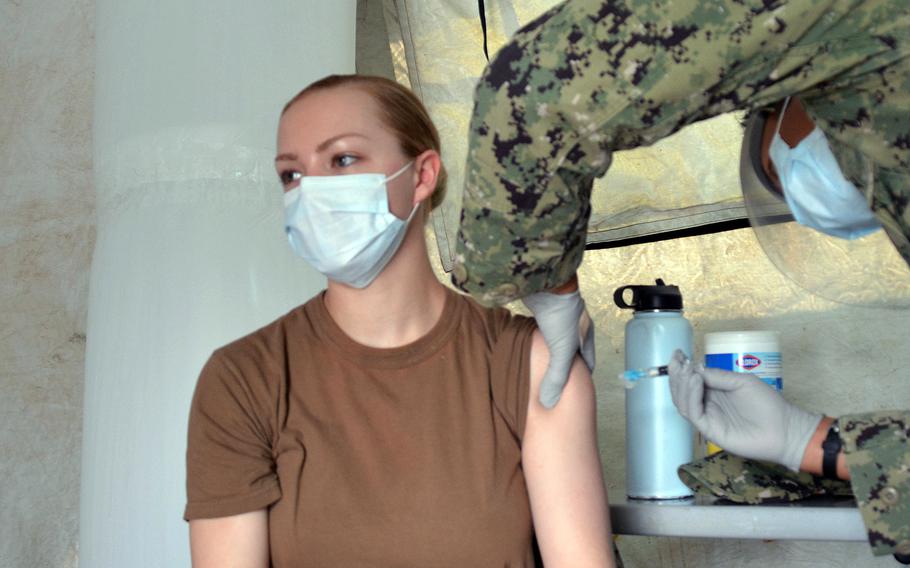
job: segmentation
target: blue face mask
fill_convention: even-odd
[[[854,239],[865,236],[879,229],[880,225],[860,191],[845,178],[830,148],[823,132],[817,127],[793,148],[789,147],[778,134],[789,100],[788,96],[782,108],[775,133],[769,148],[769,154],[778,174],[785,199],[795,220],[800,224],[841,239]]]
[[[398,250],[405,235],[407,227],[418,207],[413,208],[407,220],[401,220],[389,210],[387,182],[399,176],[414,163],[410,162],[388,178],[382,174],[354,174],[331,176],[307,176],[302,178],[298,186],[284,194],[286,232],[292,249],[326,277],[356,288],[364,288],[374,280]]]

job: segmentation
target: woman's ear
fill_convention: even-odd
[[[425,151],[416,157],[414,170],[417,177],[417,182],[415,188],[413,205],[415,206],[429,199],[435,191],[437,180],[441,166],[441,160],[438,152],[431,149]]]

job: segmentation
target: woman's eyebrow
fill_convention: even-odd
[[[366,139],[370,139],[368,137],[362,134],[352,132],[350,133],[344,133],[330,138],[319,144],[316,148],[316,152],[322,152],[332,144],[337,141],[343,138],[348,137],[358,137]]]
[[[369,140],[368,136],[361,134],[351,132],[353,133],[344,133],[330,138],[319,144],[316,148],[317,153],[324,151],[335,142],[346,137],[357,137]],[[275,161],[297,161],[298,158],[297,154],[291,153],[283,153],[276,156]]]
[[[298,158],[297,154],[287,153],[276,155],[275,162],[282,161],[296,161]]]

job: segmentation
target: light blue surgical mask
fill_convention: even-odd
[[[778,174],[785,199],[795,220],[800,224],[841,239],[857,239],[880,229],[880,224],[870,209],[869,204],[862,194],[843,174],[830,148],[824,133],[817,127],[794,147],[790,148],[780,136],[779,131],[790,97],[785,100],[769,150],[769,154]]]
[[[328,278],[358,288],[364,288],[374,280],[398,250],[417,207],[413,208],[407,220],[400,219],[389,210],[387,182],[395,179],[412,165],[413,160],[390,176],[378,173],[302,177],[298,186],[284,194],[285,226],[290,245],[295,252]]]

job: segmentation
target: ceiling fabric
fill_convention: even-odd
[[[588,244],[622,241],[747,218],[739,186],[738,168],[742,131],[738,115],[730,114],[692,125],[653,146],[615,153],[611,170],[594,184]],[[445,203],[434,213],[433,221],[443,267],[450,270],[460,208],[468,128],[473,99],[473,89],[487,62],[478,0],[383,0],[383,11],[396,81],[410,87],[423,100],[440,132],[449,178],[448,194]],[[557,3],[553,0],[488,0],[484,2],[488,47],[491,58],[515,31]]]

